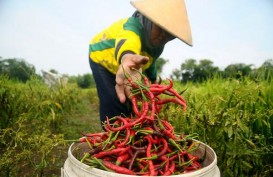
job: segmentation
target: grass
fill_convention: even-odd
[[[87,89],[82,91],[84,92],[84,93],[80,103],[76,105],[75,104],[76,108],[72,113],[65,115],[65,119],[63,125],[62,123],[61,131],[64,132],[64,139],[69,141],[64,145],[65,146],[61,146],[55,149],[55,153],[61,154],[61,159],[58,159],[58,163],[56,167],[47,168],[52,170],[50,171],[45,172],[44,176],[60,176],[61,174],[61,169],[63,166],[67,157],[67,151],[72,142],[70,142],[70,140],[75,140],[79,139],[82,135],[81,133],[87,132],[91,133],[96,132],[101,132],[102,130],[101,125],[99,121],[98,102],[96,95],[94,98],[93,92],[95,92],[95,90],[91,89]]]
[[[16,82],[0,76],[0,118],[0,176],[6,177],[17,176],[35,176],[39,177],[46,176],[60,176],[61,170],[67,157],[67,151],[72,142],[66,140],[75,140],[80,138],[82,132],[100,132],[101,128],[99,120],[98,109],[98,101],[95,89],[81,89],[73,85],[62,86],[58,86],[51,88],[47,87],[44,83],[36,79],[31,80],[27,83]]]
[[[65,137],[65,139],[76,139],[80,137],[81,137],[81,133],[86,132],[91,132],[89,133],[96,132],[100,132],[102,131],[100,121],[99,123],[98,103],[90,99],[89,92],[86,92],[83,97],[80,103],[72,114],[66,115],[66,121],[63,125],[62,127]]]

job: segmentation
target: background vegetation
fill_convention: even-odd
[[[222,176],[226,177],[269,176],[273,173],[273,128],[273,85],[272,81],[273,73],[273,60],[266,60],[262,66],[254,69],[251,65],[233,64],[221,71],[208,60],[203,60],[198,63],[192,58],[181,64],[181,68],[174,71],[171,78],[175,81],[175,90],[186,90],[183,94],[188,103],[188,110],[184,113],[179,106],[171,105],[165,108],[166,117],[175,125],[177,133],[198,133],[198,139],[210,145],[216,151],[218,163]],[[92,76],[90,73],[82,76],[69,76],[68,85],[56,84],[50,87],[46,85],[41,76],[35,73],[35,67],[20,59],[0,59],[0,172],[0,176],[7,177],[12,176],[60,176],[60,170],[67,156],[67,151],[71,141],[81,137],[81,132],[101,132],[98,114],[98,100]],[[161,59],[159,66],[161,70],[167,60]],[[24,77],[20,76],[25,73]]]

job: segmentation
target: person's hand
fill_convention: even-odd
[[[130,87],[126,85],[128,81],[126,81],[125,74],[127,74],[132,80],[136,80],[141,78],[141,75],[138,73],[143,71],[142,70],[141,67],[149,61],[149,58],[145,56],[133,54],[126,54],[122,57],[121,62],[116,75],[116,85],[115,87],[117,95],[121,103],[123,103],[125,102],[127,97],[129,97],[130,93]]]

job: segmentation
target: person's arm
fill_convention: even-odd
[[[130,88],[126,86],[127,82],[125,75],[126,74],[128,75],[134,80],[142,76],[138,73],[142,71],[142,66],[146,64],[149,60],[149,58],[145,56],[140,55],[142,46],[141,45],[142,26],[137,18],[130,17],[123,26],[123,30],[119,31],[116,39],[115,50],[115,57],[119,65],[118,70],[116,74],[116,89],[117,95],[121,103],[125,103],[126,99],[130,94]]]
[[[116,76],[116,85],[115,90],[116,88],[117,95],[121,103],[123,103],[125,102],[127,97],[129,97],[130,93],[130,87],[126,85],[127,80],[126,82],[125,74],[128,74],[131,78],[133,80],[140,79],[141,75],[138,73],[143,71],[142,70],[141,67],[149,61],[149,58],[145,56],[129,53],[126,54],[121,57],[121,62],[118,69]]]

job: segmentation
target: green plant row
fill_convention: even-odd
[[[181,111],[180,108],[172,106],[165,108],[167,113],[166,117],[173,122],[176,127],[176,131],[188,133],[198,133],[200,140],[210,145],[216,152],[218,159],[218,166],[221,172],[221,176],[226,177],[244,177],[254,176],[258,177],[265,176],[270,176],[273,172],[273,86],[273,82],[263,81],[255,81],[245,78],[238,80],[232,79],[226,80],[214,78],[201,84],[191,84],[183,85],[176,83],[177,89],[183,90],[187,87],[187,91],[183,94],[188,102],[188,107],[186,112]]]
[[[197,133],[199,140],[204,142],[211,146],[217,154],[218,166],[223,177],[250,176],[263,177],[270,176],[273,172],[273,105],[273,83],[269,80],[253,80],[246,78],[225,80],[215,77],[203,83],[186,83],[188,84],[175,83],[175,89],[182,91],[186,90],[183,95],[187,101],[187,111],[183,112],[181,108],[171,105],[165,108],[166,118],[170,120],[175,127],[177,132],[190,134]],[[98,109],[98,101],[95,89],[82,89],[70,84],[66,86],[56,86],[52,88],[47,87],[41,80],[33,78],[26,83],[13,82],[4,76],[0,76],[0,171],[0,176],[6,177],[21,176],[60,176],[60,170],[67,156],[67,151],[69,144],[64,140],[79,137],[79,131],[99,131],[100,124],[97,117]],[[83,115],[71,115],[75,110]],[[90,107],[86,108],[86,104],[91,103]],[[73,124],[68,124],[69,120]]]
[[[9,80],[6,76],[0,76],[0,130],[0,176],[6,177],[11,176],[52,176],[53,171],[57,169],[60,172],[60,167],[64,164],[60,164],[60,160],[67,150],[60,148],[67,147],[64,138],[64,133],[61,132],[61,127],[64,123],[66,121],[65,116],[74,109],[75,105],[79,104],[80,94],[80,89],[73,87],[65,87],[56,85],[54,88],[47,87],[42,80],[33,78],[26,83],[22,83]]]

